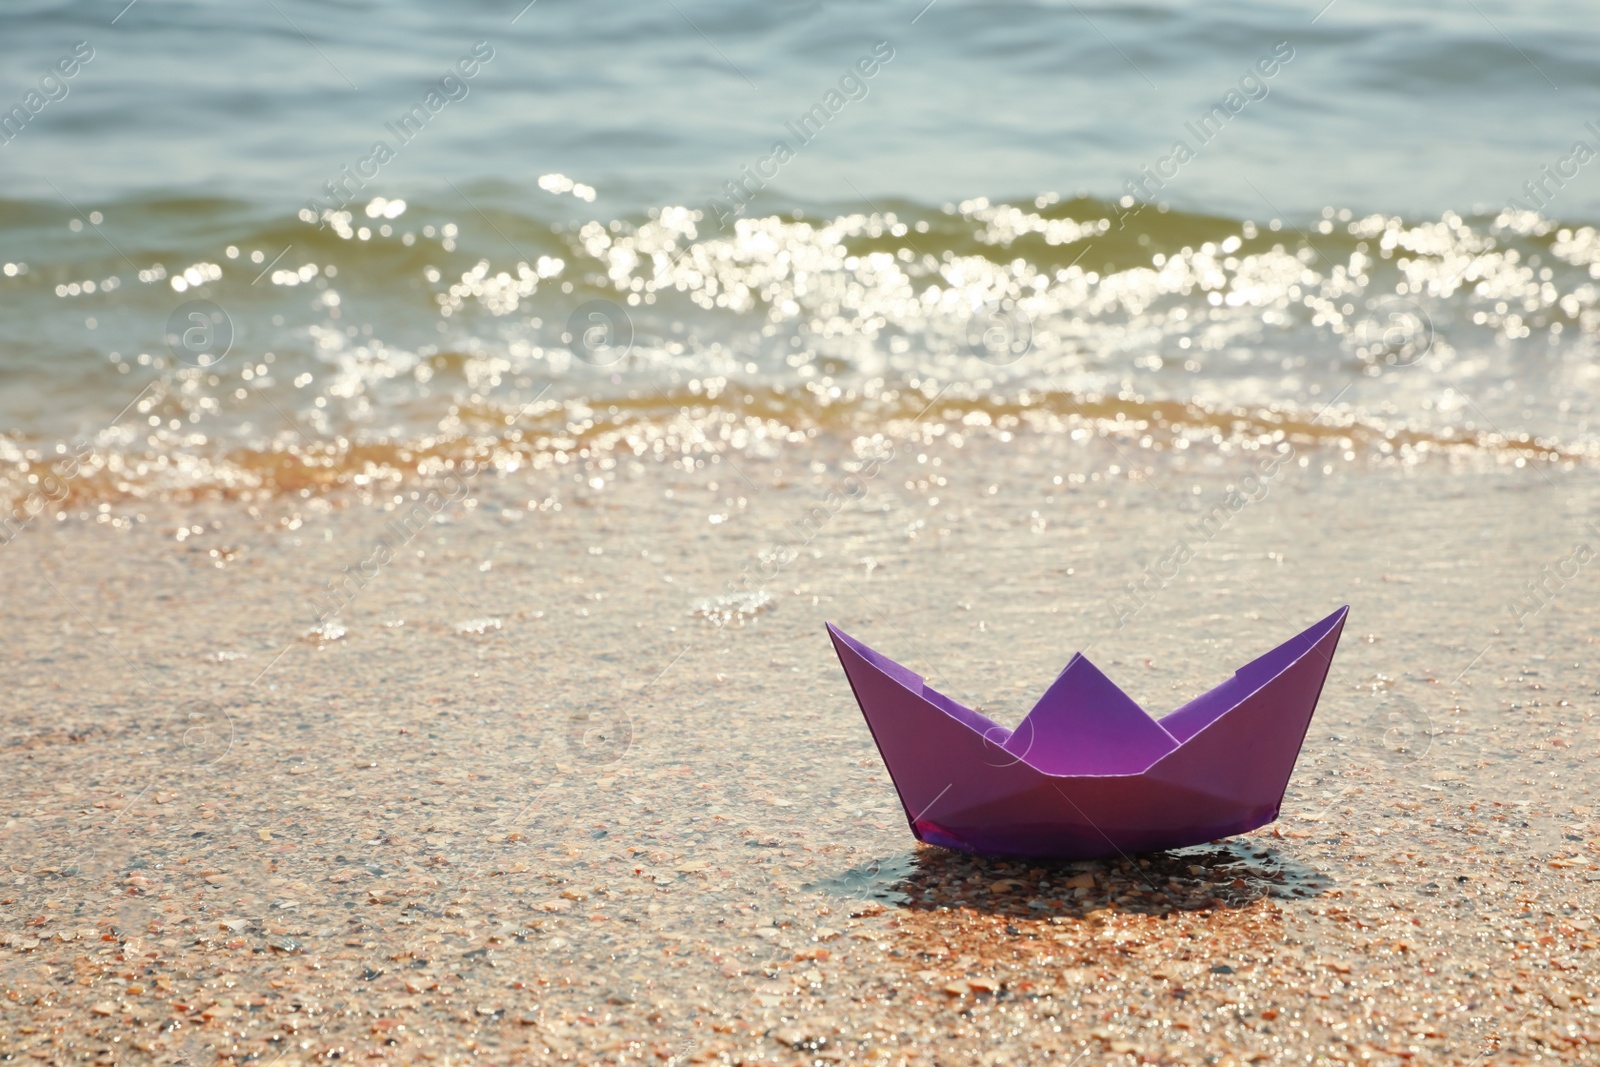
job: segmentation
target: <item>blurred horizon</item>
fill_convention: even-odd
[[[453,5],[447,14],[415,3],[326,5],[294,0],[257,7],[142,1],[12,4],[0,17],[0,111],[16,105],[82,40],[94,55],[14,140],[4,145],[11,198],[119,200],[204,194],[267,205],[292,214],[343,166],[366,154],[391,123],[483,40],[494,55],[383,173],[374,191],[387,197],[448,192],[449,183],[502,182],[528,192],[542,173],[564,173],[593,187],[618,216],[671,202],[701,208],[761,155],[882,41],[894,54],[850,104],[771,182],[775,198],[811,206],[896,196],[923,203],[1058,195],[1114,199],[1285,41],[1293,56],[1162,194],[1176,208],[1242,217],[1310,217],[1326,206],[1425,217],[1498,211],[1600,119],[1600,56],[1595,29],[1569,25],[1565,9],[1549,3],[1468,5],[1459,10],[1341,1],[1292,9],[1257,5],[1011,3],[729,4],[659,4],[595,11],[571,0]],[[1569,180],[1547,214],[1570,222],[1600,219],[1600,182]]]

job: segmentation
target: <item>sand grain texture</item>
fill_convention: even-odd
[[[1110,604],[1245,467],[1238,454],[1147,456],[1131,476],[1120,448],[1047,435],[954,444],[926,427],[761,587],[728,600],[730,586],[848,471],[853,452],[828,439],[762,457],[727,455],[698,469],[626,462],[603,491],[555,474],[486,475],[371,581],[334,625],[314,631],[310,595],[369,551],[390,513],[359,499],[140,505],[136,522],[43,522],[3,550],[9,629],[0,769],[0,1056],[17,1063],[1023,1063],[1525,1063],[1589,1060],[1600,1037],[1600,834],[1593,793],[1595,596],[1584,573],[1520,628],[1506,603],[1581,538],[1587,471],[1436,462],[1406,470],[1321,459],[1276,481],[1119,629]],[[916,846],[821,627],[832,619],[986,712],[1014,722],[1075,649],[1085,648],[1146,707],[1173,707],[1344,601],[1352,616],[1278,823],[1240,839],[1171,854],[1076,864],[989,861]]]

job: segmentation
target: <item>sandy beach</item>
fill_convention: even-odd
[[[941,1],[580,3],[121,3],[0,4],[0,670],[0,1064],[291,1067],[344,1063],[532,1065],[1499,1065],[1600,1063],[1600,670],[1600,26],[1549,0],[1215,5]],[[911,828],[1005,850],[1048,820],[1024,811],[996,830],[976,775],[940,810],[898,795],[825,628],[832,624],[1010,731],[1080,652],[1157,718],[1348,605],[1340,642],[1275,822],[1173,851],[1084,859],[1090,828],[1130,849],[1254,825],[1289,749],[1208,735],[1184,753],[1231,795],[1189,791],[1166,764],[1078,825],[1070,859],[988,859],[918,843]],[[1126,759],[1180,744],[1094,680],[1051,735],[1073,761],[1113,731]],[[1307,699],[1262,688],[1235,707],[1294,727]],[[944,755],[930,728],[916,757]]]
[[[1526,1063],[1587,1058],[1600,1038],[1600,833],[1592,779],[1594,598],[1580,572],[1519,624],[1511,603],[1583,542],[1593,477],[1584,467],[1483,451],[1408,464],[1315,441],[1119,628],[1113,601],[1251,466],[1245,445],[1161,451],[1128,436],[969,427],[940,407],[878,442],[822,434],[802,444],[701,453],[701,465],[623,459],[595,483],[588,469],[489,471],[469,480],[331,622],[316,622],[314,591],[366,557],[404,506],[361,494],[131,505],[39,523],[9,545],[3,579],[13,638],[2,679],[15,707],[0,752],[0,845],[8,865],[0,905],[0,1052],[9,1062],[309,1064],[332,1061],[551,1063]],[[1013,723],[1074,650],[1084,649],[1146,707],[1172,708],[1343,602],[1351,618],[1278,822],[1239,839],[1156,856],[1069,864],[982,860],[916,844],[822,629],[830,620],[912,666],[953,696]],[[892,455],[835,511],[825,502],[870,456]],[[761,565],[790,532],[794,559]],[[809,542],[792,525],[821,505]],[[771,579],[738,589],[751,564]]]

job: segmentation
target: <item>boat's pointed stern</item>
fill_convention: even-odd
[[[853,667],[858,670],[863,668],[887,676],[913,692],[919,692],[924,682],[920,675],[854,639],[830,623],[824,623],[847,675],[854,681]]]
[[[1240,669],[1233,679],[1161,721],[1183,744],[1146,772],[1153,778],[1232,798],[1245,811],[1255,812],[1258,826],[1275,818],[1325,683],[1348,612],[1347,605]]]
[[[913,833],[920,839],[944,845],[925,836],[925,828],[936,827],[942,814],[953,807],[1007,788],[1008,779],[1028,770],[1000,749],[1011,733],[980,714],[924,685],[921,676],[885,657],[830,624],[826,627],[858,704],[900,798]]]
[[[1229,679],[1162,718],[1160,725],[1181,743],[1188,740],[1232,709],[1252,693],[1271,681],[1302,657],[1318,649],[1325,659],[1331,659],[1349,609],[1346,605],[1290,639],[1239,668]]]
[[[897,693],[889,689],[890,699],[887,704],[880,700],[864,700],[862,683],[884,678],[919,700],[931,714],[939,713],[963,725],[991,745],[1000,746],[1010,737],[1011,731],[927,685],[922,676],[846,634],[830,623],[825,623],[834,647],[870,727],[875,729],[874,720],[881,710],[898,703]]]

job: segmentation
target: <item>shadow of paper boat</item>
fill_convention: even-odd
[[[919,841],[978,854],[1086,859],[1194,845],[1251,830],[1274,820],[1323,686],[1348,610],[1347,606],[1237,671],[1229,680],[1157,721],[1078,653],[1013,732],[925,685],[921,677],[827,624],[830,637]]]

